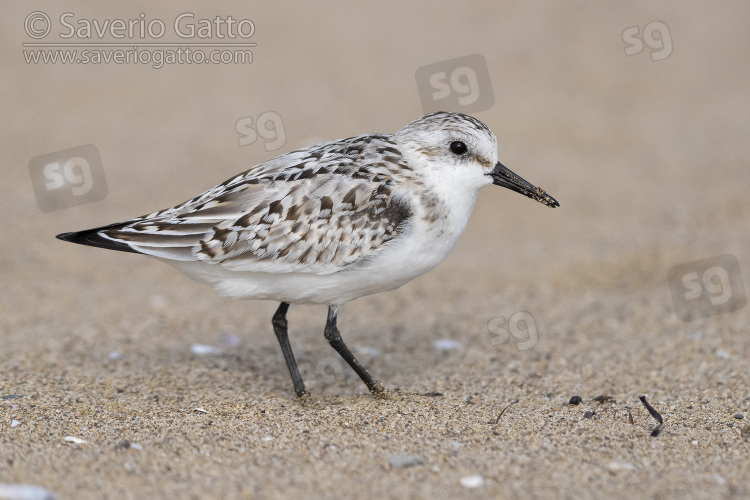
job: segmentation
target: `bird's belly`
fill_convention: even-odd
[[[248,271],[233,271],[220,266],[199,261],[183,262],[161,259],[198,281],[211,285],[222,295],[234,298],[269,300],[292,303],[327,304],[343,304],[356,298],[397,288],[434,268],[444,259],[453,247],[457,238],[450,235],[436,238],[429,234],[418,235],[412,234],[406,238],[392,240],[382,252],[373,258],[362,263],[355,263],[331,274],[318,274],[307,272],[276,273]]]

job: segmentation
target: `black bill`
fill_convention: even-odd
[[[559,203],[551,196],[546,193],[541,187],[536,187],[510,170],[498,161],[490,174],[493,180],[493,184],[501,186],[524,195],[552,208],[558,207]]]

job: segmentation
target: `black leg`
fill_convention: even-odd
[[[295,393],[299,397],[309,394],[300,375],[288,337],[286,314],[289,308],[289,304],[282,302],[273,317],[272,324],[279,343],[281,347],[285,360],[293,382]]]
[[[344,342],[336,325],[337,315],[338,310],[337,306],[330,306],[329,308],[327,321],[324,333],[326,339],[329,343],[343,358],[359,376],[373,394],[382,394],[385,390],[383,385],[372,377],[362,364],[356,359]]]

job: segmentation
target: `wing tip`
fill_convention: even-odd
[[[124,243],[120,243],[104,237],[99,232],[105,229],[111,228],[112,226],[103,227],[80,231],[56,234],[56,238],[65,241],[83,245],[120,251],[135,253],[141,253]]]

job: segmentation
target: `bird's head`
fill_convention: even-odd
[[[474,192],[486,185],[493,184],[501,186],[529,197],[549,207],[556,207],[560,204],[542,189],[533,185],[510,170],[498,161],[497,138],[486,125],[473,117],[461,113],[438,112],[428,114],[408,124],[396,133],[394,137],[408,164],[423,176],[438,179],[440,183],[458,189],[463,188]]]

